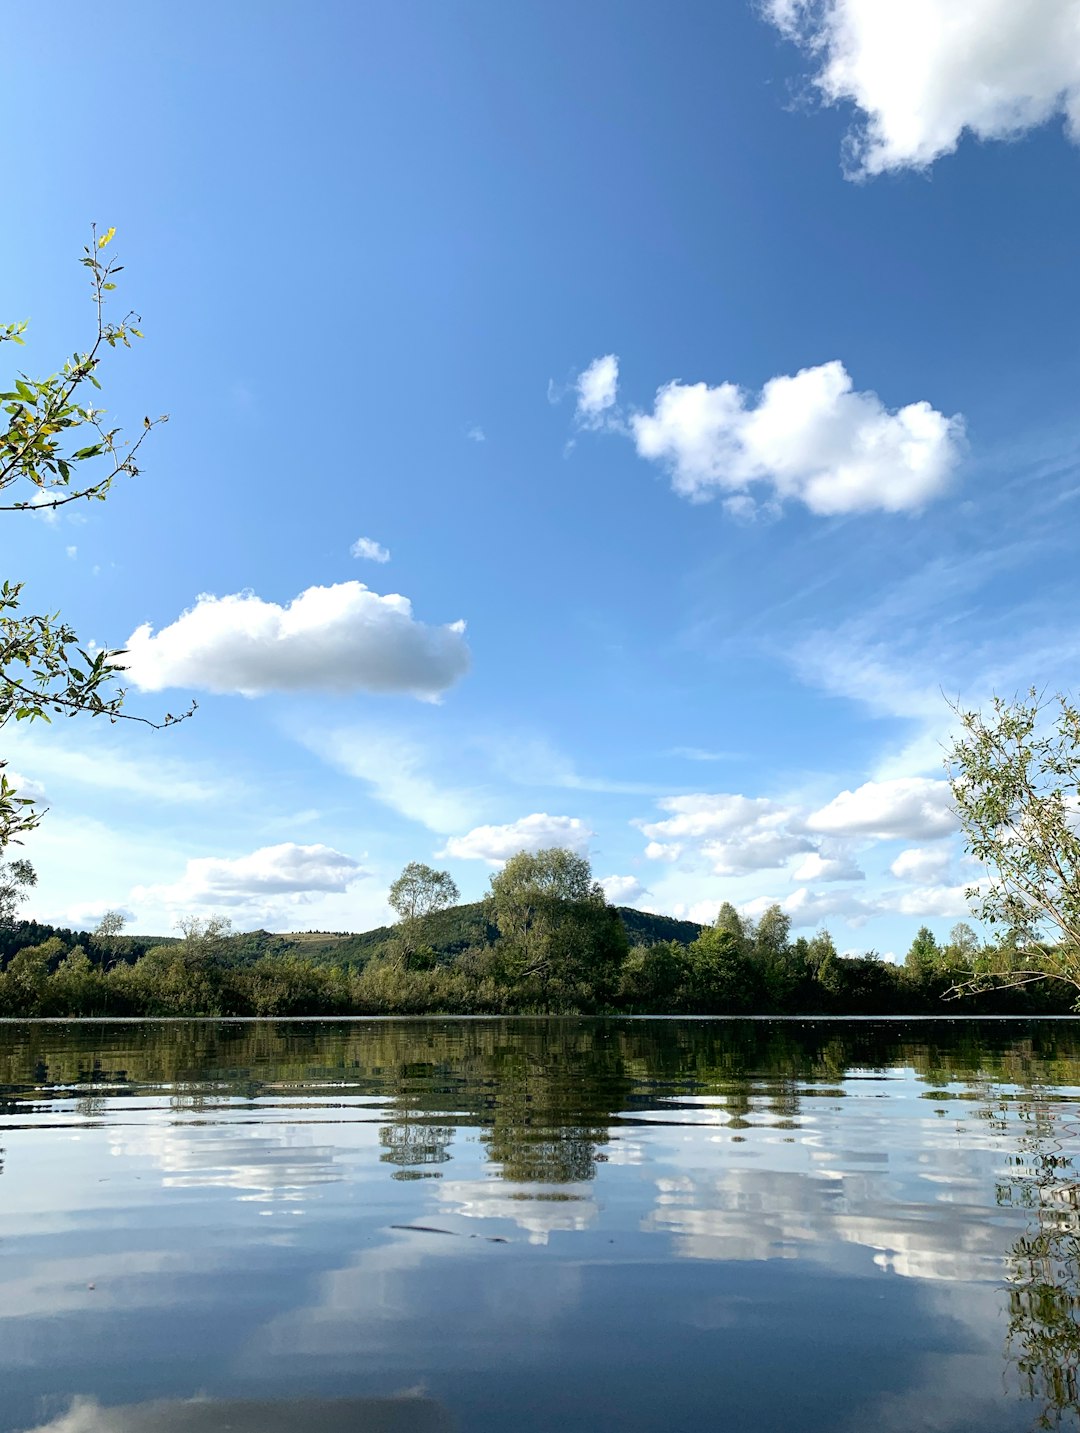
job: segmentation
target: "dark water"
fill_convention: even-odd
[[[1080,1026],[1068,1023],[437,1021],[0,1026],[0,1429],[74,1433],[371,1433],[440,1430],[979,1430],[1077,1427],[1080,1294]]]

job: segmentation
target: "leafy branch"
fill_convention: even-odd
[[[1059,979],[1080,988],[1080,709],[1063,694],[1049,701],[1032,688],[1026,700],[1007,701],[996,696],[988,713],[955,710],[963,728],[947,757],[954,803],[969,853],[988,868],[988,880],[966,891],[988,924],[1005,926],[1013,939],[993,957],[976,961],[964,988],[1023,984],[1036,979]]]
[[[20,373],[12,390],[0,393],[0,409],[7,421],[0,420],[0,496],[30,485],[32,495],[0,503],[0,511],[46,513],[81,499],[103,501],[118,476],[138,477],[137,453],[151,430],[168,418],[145,419],[135,441],[123,441],[120,428],[106,425],[105,412],[82,400],[85,384],[101,389],[96,371],[106,349],[131,348],[131,338],[143,336],[131,311],[118,324],[106,319],[105,306],[123,266],[104,255],[116,232],[110,227],[99,239],[96,228],[80,262],[89,271],[96,324],[91,348],[70,358],[59,372],[39,381]],[[192,716],[197,704],[158,721],[122,710],[127,692],[114,684],[124,670],[124,649],[97,649],[80,643],[76,632],[56,614],[26,614],[21,610],[23,582],[4,580],[0,589],[0,728],[10,721],[51,721],[53,716],[104,716],[109,722],[129,721],[160,730]],[[43,814],[29,797],[19,796],[0,762],[0,850],[35,827]],[[0,326],[0,341],[23,345],[27,321]],[[91,443],[82,442],[88,427],[95,436]]]

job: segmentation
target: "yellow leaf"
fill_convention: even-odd
[[[108,245],[115,235],[116,231],[115,226],[111,226],[98,241],[98,248],[101,249]]]

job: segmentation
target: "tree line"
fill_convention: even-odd
[[[993,945],[982,945],[967,924],[957,924],[944,945],[925,927],[918,930],[902,967],[875,955],[842,956],[828,931],[793,938],[789,917],[775,904],[753,921],[725,903],[715,922],[690,941],[664,940],[631,945],[618,909],[608,903],[585,858],[561,848],[515,854],[494,876],[483,910],[494,936],[455,950],[438,949],[431,941],[433,923],[458,902],[459,893],[449,873],[411,862],[390,889],[390,902],[399,919],[387,938],[359,959],[315,960],[291,950],[268,952],[250,935],[233,931],[225,919],[185,919],[176,938],[149,946],[122,933],[122,919],[109,914],[94,933],[54,932],[36,941],[34,925],[0,921],[0,1016],[238,1016],[415,1014],[668,1014],[701,1015],[798,1014],[1051,1014],[1071,1011],[1076,990],[1062,981],[1010,985],[1009,972],[1026,968],[1031,955],[1014,934]],[[986,987],[985,971],[1000,971],[998,984]]]

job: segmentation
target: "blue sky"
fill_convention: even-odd
[[[966,866],[940,781],[952,699],[1073,683],[1079,644],[1074,548],[1079,475],[1076,229],[1080,220],[1080,0],[986,4],[958,18],[945,0],[742,4],[557,3],[140,4],[93,11],[68,2],[7,15],[9,165],[0,315],[32,320],[24,367],[43,374],[90,334],[79,253],[92,221],[117,227],[124,301],[142,313],[145,342],[105,366],[103,402],[123,422],[166,411],[139,477],[88,510],[7,523],[5,571],[103,645],[133,642],[129,710],[155,715],[198,697],[198,716],[168,733],[84,723],[3,734],[10,766],[43,789],[51,812],[26,849],[40,872],[34,914],[83,922],[111,905],[148,931],[211,909],[275,929],[363,929],[384,919],[387,884],[409,858],[448,865],[468,899],[480,896],[497,861],[518,846],[567,842],[585,850],[617,899],[706,920],[726,898],[753,910],[779,899],[806,932],[825,921],[843,948],[903,953],[923,918],[942,936],[965,911]]]

